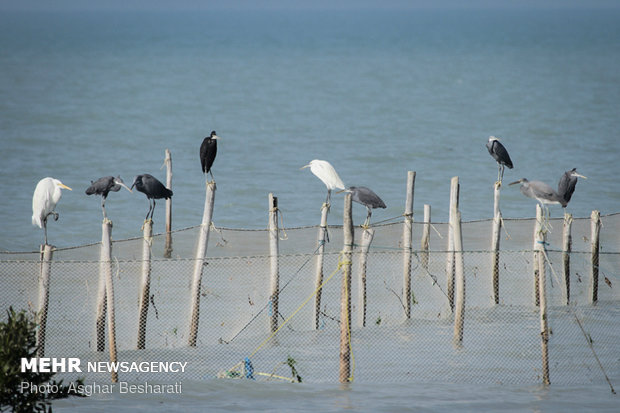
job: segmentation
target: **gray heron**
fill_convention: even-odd
[[[367,216],[365,221],[363,225],[365,228],[369,226],[370,220],[372,213],[372,209],[379,208],[386,208],[386,206],[382,199],[374,192],[370,189],[366,187],[362,186],[352,186],[347,189],[339,192],[350,192],[353,201],[365,206],[367,210]]]
[[[91,195],[95,194],[101,196],[101,205],[104,218],[107,218],[105,207],[105,202],[110,191],[114,192],[118,192],[122,187],[126,188],[129,192],[133,192],[124,182],[120,176],[115,177],[113,176],[106,176],[102,177],[95,181],[91,181],[91,185],[85,191],[86,195]]]
[[[157,199],[167,199],[173,197],[173,192],[165,187],[162,183],[150,174],[142,174],[135,177],[131,189],[135,186],[138,191],[144,193],[149,201],[149,209],[145,218],[145,221],[149,219],[149,213],[151,219],[152,219],[156,202],[154,201]]]

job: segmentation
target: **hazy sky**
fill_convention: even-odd
[[[402,9],[415,8],[616,8],[620,8],[620,1],[616,0],[0,0],[0,10],[178,10],[221,9],[349,9],[392,8]]]

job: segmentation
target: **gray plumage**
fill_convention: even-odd
[[[576,168],[573,169],[564,173],[560,179],[558,185],[558,189],[557,194],[565,201],[564,208],[570,201],[575,190],[576,185],[579,177],[586,179],[586,177],[576,172]]]
[[[367,208],[367,217],[364,226],[368,226],[369,224],[372,212],[372,209],[379,208],[386,208],[385,204],[381,198],[369,188],[362,186],[350,186],[346,191],[351,193],[352,201],[356,202],[363,205]]]
[[[122,187],[126,188],[130,192],[132,192],[130,188],[125,185],[119,174],[119,177],[108,176],[102,177],[95,181],[91,181],[91,185],[86,189],[85,193],[88,195],[94,195],[92,194],[100,195],[102,198],[101,202],[102,210],[104,218],[107,218],[105,207],[105,202],[110,191],[114,192],[118,192]]]
[[[530,181],[526,178],[522,178],[517,181],[510,183],[510,185],[521,184],[520,190],[523,195],[536,200],[543,206],[553,204],[559,204],[565,207],[566,203],[565,201],[555,190],[545,183],[540,181]]]
[[[145,218],[145,220],[149,220],[149,213],[151,219],[152,219],[156,203],[155,200],[164,198],[165,199],[171,198],[173,196],[173,192],[165,187],[162,183],[150,174],[142,174],[135,177],[131,189],[135,186],[138,191],[144,193],[149,201],[149,209]]]
[[[503,178],[504,166],[506,166],[510,169],[513,169],[513,164],[508,152],[498,138],[491,136],[488,140],[486,146],[490,155],[495,159],[498,164],[498,180],[500,183]]]

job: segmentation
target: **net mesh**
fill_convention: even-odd
[[[341,227],[329,227],[330,242],[325,244],[319,324],[315,330],[314,311],[318,226],[280,230],[278,332],[272,336],[270,321],[274,307],[270,295],[270,263],[268,231],[211,228],[200,293],[200,315],[196,346],[189,346],[192,274],[196,263],[194,252],[199,226],[173,232],[172,257],[165,258],[165,235],[155,235],[150,243],[150,295],[144,342],[139,341],[139,302],[143,270],[142,251],[146,240],[141,238],[113,242],[112,263],[118,361],[139,362],[187,361],[183,372],[119,372],[120,379],[169,381],[242,377],[247,371],[244,359],[249,358],[256,379],[291,379],[295,369],[305,382],[338,382],[341,284],[340,253],[343,243]],[[420,250],[423,223],[413,223],[412,297],[403,297],[403,221],[377,226],[367,258],[365,320],[360,278],[360,247],[355,245],[352,260],[351,315],[352,374],[355,381],[371,382],[394,381],[540,384],[541,380],[540,312],[534,302],[533,219],[505,220],[499,262],[499,304],[495,304],[492,283],[491,220],[463,223],[464,264],[466,283],[466,306],[462,346],[453,345],[454,318],[449,299],[446,271],[448,224],[432,223],[429,252]],[[562,220],[552,220],[548,239],[547,302],[550,333],[549,350],[551,383],[602,383],[606,374],[617,383],[620,378],[620,316],[620,255],[617,251],[620,215],[602,216],[598,303],[590,303],[591,244],[590,218],[573,221],[569,305],[562,270]],[[50,276],[45,348],[46,357],[78,357],[85,363],[109,360],[107,338],[105,351],[97,351],[96,317],[101,263],[100,244],[54,250]],[[34,253],[0,253],[0,300],[3,308],[25,309],[35,313],[39,307],[40,255]],[[109,381],[109,372],[83,371],[78,374],[63,373],[65,377]],[[411,300],[411,319],[405,316],[405,300]],[[363,229],[355,228],[356,244]]]

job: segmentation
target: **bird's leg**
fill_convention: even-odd
[[[149,198],[148,202],[149,200],[149,211],[148,209],[145,219],[145,223],[148,220],[149,216],[149,215],[151,212],[152,207],[151,205],[151,201]]]
[[[102,197],[101,206],[102,206],[102,210],[104,221],[107,219],[107,216],[105,208],[105,202],[106,198],[104,197]]]
[[[153,216],[156,203],[154,198],[153,200],[153,206],[151,212],[151,221],[153,218]]]
[[[210,169],[209,173],[211,176],[211,182],[215,182],[214,177],[211,170]]]
[[[370,207],[366,207],[367,209],[367,215],[366,220],[365,220],[363,225],[361,226],[365,229],[369,228],[370,220],[372,212],[371,208]]]
[[[47,222],[47,216],[43,219],[44,237],[44,244],[46,245],[48,244],[47,239],[47,228],[46,224]]]

